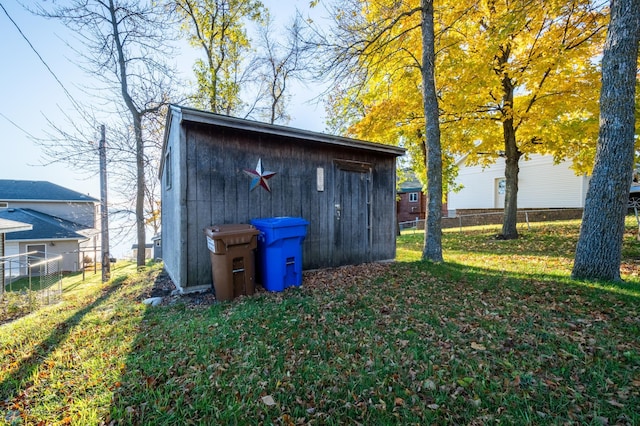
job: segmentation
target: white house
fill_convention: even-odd
[[[583,208],[589,181],[589,177],[585,175],[577,176],[571,168],[569,162],[554,164],[552,155],[542,155],[534,154],[527,160],[521,159],[519,163],[518,196],[518,208]],[[456,182],[464,187],[458,192],[448,192],[448,208],[450,212],[462,209],[483,209],[504,208],[505,186],[505,160],[501,157],[492,165],[485,167],[480,165],[470,166],[465,164],[467,157],[465,156],[458,161],[459,172]]]
[[[8,180],[0,179],[0,219],[28,224],[31,228],[7,234],[5,238],[4,256],[14,256],[30,252],[37,252],[39,257],[46,258],[62,256],[61,267],[63,271],[76,271],[80,269],[85,256],[93,258],[100,244],[99,201],[91,197],[46,181]],[[24,274],[23,269],[5,268],[5,274]]]
[[[24,223],[0,218],[0,293],[4,293],[5,279],[5,266],[7,262],[5,259],[5,241],[7,233],[24,231],[28,231],[32,230],[32,225]]]

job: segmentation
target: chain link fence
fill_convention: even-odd
[[[505,212],[501,209],[495,209],[495,211],[483,211],[473,212],[473,210],[466,210],[453,216],[443,217],[441,225],[443,229],[450,228],[458,228],[461,233],[465,228],[473,226],[492,226],[501,225],[503,218]],[[548,209],[523,209],[517,211],[517,223],[526,226],[529,230],[531,222],[564,220],[582,218],[582,209],[574,209],[550,208]],[[417,219],[415,220],[398,223],[399,230],[423,230],[425,226],[425,219]]]
[[[0,282],[2,283],[0,295],[0,318],[10,318],[32,312],[40,307],[60,301],[62,296],[62,256],[47,258],[44,253],[36,251],[22,254],[0,257]]]
[[[458,228],[460,232],[463,232],[464,228],[472,226],[488,226],[501,224],[504,211],[496,211],[462,214],[442,218],[442,228]],[[534,209],[518,210],[517,215],[517,223],[525,226],[529,229],[532,222],[561,220],[572,219],[578,219],[582,217],[583,209],[557,209],[552,208],[548,209]],[[627,206],[629,210],[628,214],[634,214],[638,225],[638,238],[640,241],[640,197],[636,198],[629,198]],[[400,222],[398,224],[398,231],[409,230],[423,230],[425,226],[425,220],[416,218],[415,220]]]

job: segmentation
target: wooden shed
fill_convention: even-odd
[[[172,105],[169,110],[159,173],[161,181],[163,257],[165,268],[177,287],[184,292],[197,291],[210,287],[212,283],[210,259],[203,228],[213,225],[249,223],[251,219],[284,216],[301,217],[309,222],[303,248],[303,270],[393,259],[395,255],[396,207],[396,158],[405,152],[401,148],[224,116],[189,108]]]

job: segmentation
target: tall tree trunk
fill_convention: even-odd
[[[505,174],[506,186],[504,206],[504,213],[502,231],[499,237],[501,239],[518,239],[517,224],[517,206],[518,188],[519,160],[522,154],[517,145],[516,140],[515,130],[513,126],[513,119],[510,118],[503,121],[503,129],[505,148]]]
[[[137,266],[144,266],[145,262],[145,248],[146,244],[144,212],[144,191],[145,187],[144,164],[144,145],[142,135],[141,113],[134,102],[128,89],[127,60],[126,62],[120,31],[118,25],[118,19],[116,15],[116,9],[113,0],[109,0],[109,10],[110,14],[114,40],[118,57],[118,67],[120,79],[120,86],[123,99],[131,115],[134,128],[136,143],[136,221],[138,252],[137,253]]]
[[[425,230],[425,238],[422,259],[437,262],[443,262],[441,238],[442,231],[441,227],[442,205],[442,158],[440,136],[438,103],[435,85],[435,49],[433,11],[433,0],[421,0],[422,12],[422,39],[423,43],[422,62],[423,101],[426,123],[426,142],[427,154],[426,158],[427,180],[427,191],[428,203]]]
[[[137,240],[138,248],[136,261],[138,266],[145,266],[146,242],[146,236],[144,212],[145,190],[144,150],[144,145],[142,135],[142,127],[140,114],[132,114],[134,117],[134,130],[136,142],[136,220]]]
[[[511,46],[508,44],[500,47],[500,54],[496,56],[497,65],[494,71],[501,76],[502,94],[502,117],[503,135],[505,151],[505,175],[506,185],[503,222],[502,231],[498,238],[503,239],[518,239],[517,224],[517,206],[518,186],[519,160],[522,154],[517,145],[516,134],[516,130],[514,126],[513,112],[514,100],[514,85],[509,75],[504,68],[508,63],[511,52]]]
[[[625,218],[634,162],[635,93],[638,53],[638,45],[640,41],[640,0],[611,0],[611,19],[603,53],[602,68],[602,85],[600,97],[600,127],[593,175],[589,185],[572,274],[573,278],[584,279],[620,280],[621,253]]]

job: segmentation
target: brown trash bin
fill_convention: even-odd
[[[210,254],[214,292],[217,300],[231,300],[237,296],[254,294],[255,288],[255,256],[254,251],[257,246],[257,235],[261,232],[253,226],[248,224],[229,224],[227,225],[215,225],[204,229]]]

